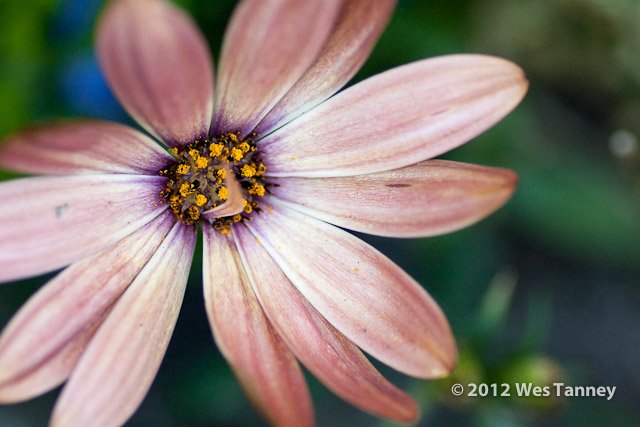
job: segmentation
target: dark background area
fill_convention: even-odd
[[[432,382],[410,379],[380,365],[382,372],[413,395],[422,407],[421,425],[502,426],[559,425],[640,425],[640,362],[640,144],[640,2],[633,0],[403,0],[371,57],[354,81],[405,63],[437,55],[465,52],[495,54],[512,60],[524,68],[532,86],[523,103],[498,126],[444,158],[515,169],[522,180],[514,198],[495,215],[463,231],[430,239],[399,240],[362,236],[421,282],[440,304],[451,322],[460,350],[460,365],[450,378]],[[94,58],[92,44],[94,24],[103,2],[99,0],[0,0],[0,139],[30,123],[77,116],[96,117],[133,124],[108,91]],[[200,251],[196,255],[181,314],[168,353],[146,400],[127,426],[259,426],[262,422],[248,402],[212,341],[202,301]],[[518,383],[617,386],[614,398],[530,398],[512,397],[454,397],[449,389],[453,383]],[[319,426],[389,425],[340,401],[309,375]],[[235,1],[184,0],[177,2],[189,10],[205,33],[217,58],[224,28]],[[0,407],[0,426],[45,426],[58,390],[28,402]],[[4,325],[24,301],[51,276],[0,286],[0,325]],[[17,176],[0,171],[1,180]]]

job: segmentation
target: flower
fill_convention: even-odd
[[[298,361],[340,397],[370,413],[397,421],[412,422],[419,414],[413,399],[383,378],[359,349],[401,372],[420,378],[440,378],[456,366],[456,345],[443,312],[421,286],[378,251],[338,227],[384,236],[415,237],[446,233],[474,223],[507,202],[518,181],[513,171],[430,159],[464,143],[496,123],[520,102],[528,86],[521,69],[506,60],[480,55],[454,55],[414,62],[375,76],[332,96],[352,77],[368,55],[394,8],[394,0],[282,0],[278,1],[244,0],[236,7],[225,36],[215,92],[212,61],[204,38],[187,14],[162,0],[113,0],[101,16],[97,36],[98,57],[107,80],[117,98],[141,126],[167,146],[167,150],[139,131],[112,122],[82,121],[37,127],[11,136],[0,149],[0,166],[20,172],[43,174],[0,184],[0,281],[10,281],[65,268],[37,292],[10,321],[0,337],[0,402],[26,400],[66,382],[52,413],[52,425],[120,425],[134,413],[150,387],[164,355],[179,312],[198,230],[202,229],[204,298],[215,341],[252,401],[273,425],[312,425],[313,407]]]

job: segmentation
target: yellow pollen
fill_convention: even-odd
[[[218,191],[218,197],[222,200],[226,200],[228,196],[227,188],[225,187],[220,187],[220,189]]]
[[[264,186],[257,184],[255,184],[248,190],[249,194],[255,194],[259,196],[264,196],[265,192],[265,190]]]
[[[190,206],[187,210],[187,212],[191,220],[192,219],[194,221],[198,220],[200,216],[200,213],[196,206]]]
[[[196,165],[199,169],[203,169],[207,167],[208,165],[208,161],[207,159],[203,157],[199,157],[196,161]]]
[[[185,174],[189,172],[190,166],[185,164],[182,164],[177,167],[177,173],[184,175]]]
[[[171,209],[175,211],[179,210],[180,205],[182,204],[182,200],[179,196],[175,195],[170,198],[170,205]]]
[[[231,151],[230,156],[236,161],[238,161],[242,159],[244,154],[242,150],[234,147]]]
[[[262,176],[265,172],[265,166],[255,154],[257,149],[253,137],[246,140],[239,139],[239,134],[227,133],[216,138],[197,140],[187,146],[168,149],[168,153],[175,157],[175,162],[165,169],[159,171],[158,175],[166,178],[166,186],[160,193],[163,198],[157,205],[164,203],[168,204],[178,220],[187,225],[197,225],[202,219],[202,212],[228,201],[231,196],[230,190],[225,184],[225,180],[232,176],[240,182],[243,206],[241,211],[229,216],[216,217],[210,222],[216,231],[226,234],[231,234],[234,225],[241,223],[245,224],[253,220],[252,214],[263,212],[256,198],[265,195],[267,187]]]
[[[244,165],[241,169],[241,175],[245,177],[253,177],[256,173],[256,169],[252,166],[248,165]]]
[[[186,197],[194,191],[193,188],[193,184],[185,183],[183,183],[179,190],[180,194],[184,197]]]
[[[211,157],[217,157],[222,154],[224,146],[222,144],[216,143],[212,143],[209,148]]]

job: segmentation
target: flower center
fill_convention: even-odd
[[[261,211],[256,199],[266,194],[264,178],[265,166],[257,155],[256,144],[250,137],[242,141],[234,133],[228,133],[215,138],[209,138],[205,140],[197,140],[185,147],[169,149],[176,161],[158,174],[168,178],[166,188],[160,193],[167,201],[175,215],[186,224],[195,224],[204,217],[210,220],[215,229],[226,234],[234,223],[252,220],[251,213]],[[221,209],[231,196],[230,191],[240,191],[242,199],[241,213],[236,211],[231,215],[222,214],[216,217],[210,215]],[[230,180],[236,180],[238,185],[230,186]]]

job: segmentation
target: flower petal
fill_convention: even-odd
[[[172,146],[182,145],[207,136],[213,108],[213,63],[206,40],[190,17],[168,2],[156,0],[115,0],[108,6],[100,21],[97,34],[97,48],[99,61],[108,83],[116,96],[130,114],[147,130]]]
[[[282,426],[309,426],[313,424],[313,410],[309,393],[304,377],[294,357],[269,323],[258,302],[231,241],[205,224],[204,228],[204,265],[203,269],[204,293],[207,312],[215,340],[220,350],[231,366],[250,399],[273,425]]]
[[[315,177],[346,176],[378,172],[404,167],[441,154],[462,144],[483,132],[500,120],[518,104],[526,92],[527,82],[521,69],[510,61],[483,55],[451,55],[417,62],[396,68],[368,79],[343,91],[260,141],[259,148],[268,160],[267,174],[274,176],[296,176]]]
[[[104,318],[100,316],[76,335],[73,340],[60,349],[43,363],[23,368],[18,371],[11,371],[16,374],[8,378],[0,385],[0,403],[7,404],[21,402],[47,392],[58,386],[66,380],[96,329]],[[14,369],[14,367],[7,368]]]
[[[213,135],[239,131],[241,137],[246,136],[301,76],[317,56],[331,29],[342,0],[245,0],[236,7],[226,32],[221,54],[216,101],[216,111],[211,128]]]
[[[399,237],[421,237],[438,235],[461,229],[484,218],[504,204],[513,193],[518,181],[517,175],[510,170],[487,167],[441,160],[430,160],[400,169],[359,176],[322,178],[302,178],[294,177],[271,179],[280,186],[272,188],[275,194],[274,199],[291,208],[344,228],[376,235]]]
[[[0,337],[0,402],[7,403],[30,399],[55,387],[67,378],[95,330],[117,299],[149,260],[176,220],[171,213],[166,212],[133,234],[96,255],[72,265],[50,281],[28,300],[7,325]]]
[[[449,373],[455,366],[457,355],[455,343],[445,316],[425,290],[390,260],[370,246],[353,236],[333,226],[280,207],[276,207],[249,224],[250,228],[289,279],[326,320],[357,345],[377,359],[406,374],[423,378],[439,378]]]
[[[52,415],[51,426],[121,425],[134,413],[149,389],[163,358],[179,313],[190,268],[196,235],[193,229],[178,222],[164,240],[157,251],[118,301],[90,342],[62,391]]]
[[[389,20],[396,4],[396,0],[349,0],[344,3],[336,25],[323,49],[314,63],[269,113],[256,129],[257,134],[265,135],[316,106],[334,94],[354,76],[368,57]]]
[[[94,253],[120,240],[138,229],[160,214],[166,207],[159,198],[166,178],[146,176],[110,175],[55,176],[26,178],[0,183],[0,198],[3,202],[0,212],[0,283],[36,275],[57,269]]]
[[[236,234],[240,254],[255,292],[261,305],[275,329],[298,359],[322,382],[342,398],[372,414],[405,423],[416,422],[418,415],[418,407],[411,397],[387,381],[373,366],[356,346],[328,323],[300,294],[268,254],[248,231],[242,227],[238,227]]]
[[[0,146],[0,167],[23,173],[51,174],[97,173],[156,174],[173,158],[153,140],[132,128],[115,123],[92,120],[58,123],[33,127],[10,137]]]

